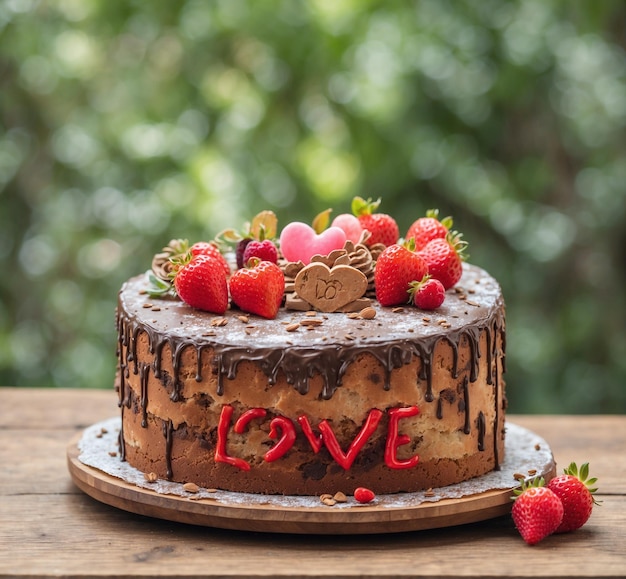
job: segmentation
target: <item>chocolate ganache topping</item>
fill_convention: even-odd
[[[191,346],[197,350],[198,367],[196,380],[202,381],[200,358],[203,351],[211,349],[217,378],[217,395],[222,395],[242,361],[253,361],[259,364],[272,386],[280,371],[300,394],[308,392],[310,378],[319,374],[323,379],[322,399],[330,399],[342,383],[342,378],[348,366],[365,351],[374,356],[386,371],[381,387],[389,390],[391,371],[410,362],[413,356],[419,356],[422,362],[416,381],[426,381],[426,401],[433,402],[431,365],[434,348],[439,340],[447,340],[454,352],[453,375],[458,376],[457,349],[463,337],[469,342],[471,354],[469,382],[476,380],[480,353],[478,343],[483,332],[487,337],[487,367],[491,369],[487,378],[489,384],[497,384],[505,368],[497,366],[500,355],[504,367],[504,351],[497,352],[499,334],[503,351],[505,342],[504,304],[498,282],[483,270],[473,265],[464,264],[463,277],[455,288],[448,290],[444,304],[434,312],[423,312],[413,307],[385,308],[375,303],[376,317],[368,320],[352,318],[343,313],[317,314],[281,309],[275,319],[269,320],[243,315],[240,310],[230,309],[222,316],[199,311],[178,300],[153,298],[147,296],[148,280],[146,275],[135,277],[125,283],[120,292],[117,319],[119,333],[120,401],[125,400],[124,377],[130,372],[142,374],[151,370],[156,378],[161,378],[161,353],[167,343],[172,356],[172,400],[180,398],[179,366],[183,349]],[[139,332],[145,332],[154,358],[151,368],[137,368],[136,351]]]

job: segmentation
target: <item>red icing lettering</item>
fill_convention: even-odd
[[[322,434],[323,441],[335,461],[346,470],[350,468],[359,452],[376,429],[384,413],[377,409],[372,409],[369,414],[365,423],[351,444],[347,452],[343,452],[330,425],[327,420],[323,420],[318,427]]]
[[[256,418],[264,418],[267,413],[265,409],[259,408],[254,408],[248,410],[242,414],[236,422],[233,429],[236,434],[242,434],[245,430],[245,428],[250,421]]]
[[[229,405],[224,405],[221,412],[217,432],[217,443],[215,451],[215,461],[226,463],[246,471],[249,471],[251,467],[247,462],[240,458],[232,457],[227,454],[226,446],[228,431],[233,413],[233,407]]]
[[[419,456],[415,455],[409,459],[403,460],[398,459],[397,454],[398,447],[410,442],[410,438],[406,435],[398,433],[398,423],[402,418],[416,416],[419,412],[419,408],[416,406],[393,408],[388,410],[389,417],[388,432],[384,456],[385,464],[389,467],[395,469],[404,469],[413,467],[417,465],[419,461]]]
[[[316,435],[313,431],[308,419],[305,415],[300,415],[297,419],[300,425],[305,436],[311,445],[311,446],[315,453],[319,452],[322,446],[323,442],[322,435]]]
[[[377,428],[384,413],[378,409],[371,409],[363,425],[344,453],[328,420],[321,420],[315,432],[306,415],[299,415],[297,419],[303,433],[310,444],[313,451],[317,454],[324,445],[332,457],[343,469],[349,470],[360,452]],[[412,468],[418,464],[419,456],[415,455],[408,459],[398,459],[398,447],[410,443],[410,437],[399,433],[399,423],[401,419],[418,415],[420,409],[416,406],[392,408],[387,410],[389,418],[384,455],[385,464],[390,468],[397,469]],[[294,422],[288,418],[279,415],[271,420],[269,437],[277,442],[264,454],[265,462],[272,462],[284,456],[295,444],[297,434]],[[234,411],[231,405],[223,405],[217,429],[217,442],[214,455],[215,461],[228,464],[249,472],[251,466],[246,460],[228,455],[227,448],[228,435]],[[260,408],[252,408],[242,413],[232,428],[235,433],[243,434],[251,421],[257,419],[264,419],[267,415],[267,410]]]
[[[277,429],[281,430],[281,435],[278,441],[264,456],[265,462],[271,462],[276,460],[283,456],[293,445],[296,439],[296,431],[293,422],[287,418],[282,416],[277,416],[270,422],[270,438],[275,439],[278,437]]]

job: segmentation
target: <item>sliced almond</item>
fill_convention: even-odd
[[[360,317],[363,319],[372,319],[376,317],[376,311],[373,307],[369,306],[367,307],[362,309],[359,313]]]

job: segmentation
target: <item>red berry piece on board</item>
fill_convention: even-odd
[[[365,200],[360,197],[355,197],[352,202],[352,212],[358,219],[363,229],[367,229],[371,235],[366,242],[369,247],[380,243],[387,246],[397,243],[399,236],[399,228],[394,218],[387,214],[376,212],[381,202],[381,198],[373,202],[371,199]]]
[[[428,266],[422,257],[403,245],[394,244],[387,247],[381,254],[376,263],[374,279],[377,299],[382,306],[390,306],[408,304],[410,297],[408,293],[412,282],[423,279],[428,272]]]
[[[420,281],[411,282],[409,292],[411,298],[411,302],[417,307],[423,310],[434,310],[440,307],[445,300],[445,289],[442,283],[436,279],[427,275]]]
[[[441,238],[446,238],[453,223],[452,217],[446,217],[439,221],[437,209],[432,209],[427,211],[426,216],[418,218],[409,228],[406,234],[405,239],[413,238],[415,243],[416,250],[419,250],[426,246],[426,244],[434,239]]]
[[[207,255],[192,256],[190,260],[185,263],[178,264],[174,276],[174,286],[180,299],[192,307],[217,314],[223,314],[228,306],[228,290],[226,273],[220,260]]]
[[[269,319],[275,318],[283,298],[285,284],[283,272],[276,264],[267,261],[263,261],[253,258],[247,266],[234,272],[229,281],[229,287],[232,300],[241,310]]]
[[[564,508],[563,520],[555,533],[561,533],[573,531],[583,526],[588,520],[591,515],[594,504],[599,504],[592,495],[598,490],[592,486],[597,482],[597,478],[588,478],[589,472],[589,465],[585,462],[579,469],[575,463],[571,463],[565,470],[563,474],[557,476],[550,480],[547,486],[552,491],[560,498]]]
[[[562,521],[564,510],[562,502],[556,494],[544,485],[545,480],[541,477],[523,484],[515,491],[514,502],[512,509],[512,517],[516,527],[524,540],[528,545],[533,545],[539,542],[556,531]]]
[[[362,504],[366,504],[372,502],[375,498],[375,493],[371,490],[367,488],[363,487],[357,487],[354,492],[354,497],[356,501]]]

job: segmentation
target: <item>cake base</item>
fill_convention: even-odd
[[[512,489],[518,486],[514,475],[542,476],[547,480],[556,475],[556,465],[547,442],[531,431],[507,422],[506,457],[499,470],[466,482],[430,491],[379,495],[371,504],[361,505],[350,496],[347,502],[328,506],[321,503],[319,497],[263,495],[201,489],[196,493],[186,492],[182,484],[163,481],[149,483],[141,472],[119,459],[116,448],[121,419],[113,418],[91,426],[71,441],[67,449],[68,468],[73,481],[86,494],[103,503],[134,513],[182,523],[245,531],[308,534],[370,534],[403,532],[452,526],[490,519],[510,513]]]

